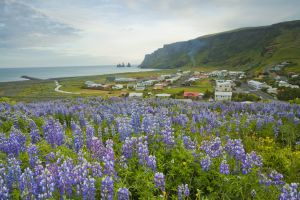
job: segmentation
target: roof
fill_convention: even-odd
[[[196,92],[184,92],[184,97],[197,97],[204,94],[197,92]]]
[[[216,90],[215,95],[229,96],[233,95],[232,94],[232,92],[217,92]]]
[[[143,93],[129,93],[129,97],[142,97],[143,95]]]
[[[160,93],[162,94],[157,94],[154,96],[159,97],[170,97],[171,95],[172,94]]]

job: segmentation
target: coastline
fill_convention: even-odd
[[[79,79],[93,77],[113,76],[118,76],[126,74],[144,73],[164,70],[162,69],[150,69],[143,71],[129,72],[111,73],[107,73],[95,75],[91,75],[73,76],[58,77],[43,79],[41,78],[24,75],[20,76],[20,78],[24,78],[22,80],[8,81],[0,81],[0,84],[8,84],[30,82],[34,81],[35,82],[44,82],[57,80],[74,79]]]

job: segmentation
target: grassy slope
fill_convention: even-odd
[[[147,56],[141,65],[142,67],[175,68],[179,66],[212,66],[220,68],[251,70],[260,70],[267,66],[276,64],[280,62],[288,60],[293,62],[296,64],[287,68],[288,71],[293,71],[300,72],[300,21],[292,21],[264,27],[240,29],[233,31],[198,38],[193,40],[166,45],[162,48]],[[201,48],[195,50],[195,46],[200,42],[206,44]],[[194,55],[195,62],[193,63],[190,54]]]

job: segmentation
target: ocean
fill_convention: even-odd
[[[94,75],[113,74],[117,73],[132,72],[151,71],[154,69],[142,69],[135,66],[129,67],[124,67],[118,68],[115,66],[109,65],[104,66],[87,66],[65,67],[42,67],[20,68],[0,68],[0,82],[6,82],[15,81],[28,80],[20,77],[26,75],[27,76],[42,79],[69,77],[83,76]]]

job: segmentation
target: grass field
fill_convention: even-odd
[[[37,80],[32,80],[13,82],[4,83],[0,83],[0,97],[8,97],[14,100],[19,101],[32,101],[53,99],[62,98],[82,97],[95,96],[109,97],[114,96],[120,96],[122,91],[129,92],[133,92],[126,89],[107,91],[99,90],[83,89],[82,87],[86,81],[93,81],[97,83],[114,83],[110,82],[106,79],[108,76],[123,77],[129,77],[139,79],[148,79],[155,78],[163,74],[175,73],[178,69],[165,69],[167,70],[162,70],[142,72],[135,72],[118,74],[75,77],[61,78],[56,79],[62,86],[60,89],[64,91],[80,93],[79,95],[73,94],[67,94],[55,92],[54,90],[56,86],[54,80],[54,79],[44,80],[43,81]],[[161,91],[153,91],[150,87],[147,91],[155,93],[166,93],[175,94],[182,91],[200,92],[204,92],[207,90],[212,90],[212,86],[208,78],[204,80],[202,80],[195,85],[190,87],[185,87],[167,88]],[[212,68],[197,67],[192,69],[195,71],[205,71],[212,70]],[[189,70],[191,69],[186,67],[180,70]]]

